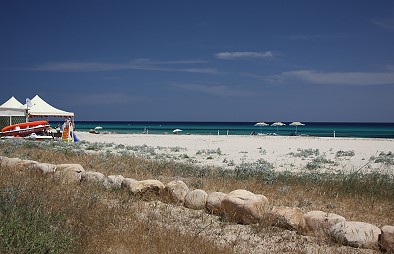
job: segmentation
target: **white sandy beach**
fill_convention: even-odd
[[[280,171],[286,170],[296,172],[314,170],[333,172],[342,171],[349,173],[356,171],[365,172],[378,171],[382,173],[393,174],[394,168],[392,164],[376,162],[373,158],[378,158],[383,154],[394,153],[394,140],[388,139],[380,139],[316,137],[264,136],[186,135],[154,135],[132,134],[92,134],[85,132],[77,132],[78,137],[83,141],[121,144],[125,146],[148,146],[158,154],[162,154],[181,161],[186,161],[202,165],[218,166],[230,169],[242,163],[251,163],[261,159],[273,164],[275,170]],[[319,166],[315,169],[309,169],[305,167],[315,159],[320,157],[320,162],[316,162]],[[350,154],[338,154],[340,150]]]

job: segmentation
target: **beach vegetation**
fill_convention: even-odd
[[[217,148],[216,150],[216,154],[221,155],[222,155],[222,152],[220,148]]]
[[[305,167],[309,170],[315,170],[321,168],[326,164],[335,164],[335,162],[326,158],[323,156],[319,156],[314,158],[309,162],[307,163]]]
[[[375,163],[382,163],[386,165],[394,165],[394,153],[392,153],[391,151],[386,153],[384,152],[380,152],[378,156],[372,156],[370,160],[371,160]]]
[[[244,226],[232,224],[219,217],[211,217],[200,211],[191,211],[157,202],[143,202],[119,190],[107,191],[100,187],[80,184],[73,186],[62,185],[50,178],[38,177],[30,171],[16,171],[12,168],[0,167],[0,187],[1,193],[0,212],[3,212],[4,202],[8,203],[7,209],[15,209],[21,212],[13,212],[17,219],[8,222],[25,221],[20,207],[33,207],[27,217],[40,222],[41,229],[45,236],[33,242],[40,242],[44,237],[50,247],[55,243],[65,253],[75,252],[80,253],[212,253],[253,253],[238,241],[226,242],[229,232],[232,239],[242,239],[241,235],[250,230]],[[219,191],[227,193],[236,189],[246,189],[254,193],[266,195],[272,205],[297,206],[306,211],[319,210],[337,213],[350,220],[367,222],[379,225],[393,225],[394,177],[377,172],[371,173],[363,173],[357,168],[351,174],[339,171],[335,173],[324,173],[317,170],[310,170],[297,173],[288,171],[280,172],[275,170],[275,165],[264,160],[249,163],[235,164],[233,160],[226,159],[227,165],[235,168],[227,169],[179,161],[169,160],[163,154],[155,153],[154,160],[145,155],[150,152],[146,146],[134,147],[135,150],[124,148],[132,153],[121,153],[91,152],[85,148],[92,144],[69,144],[61,142],[36,142],[8,140],[0,142],[0,155],[56,164],[67,163],[79,163],[87,170],[93,170],[108,175],[118,174],[135,179],[157,179],[165,183],[180,178],[191,188],[201,188],[208,192]],[[273,227],[265,220],[257,225],[261,228],[252,237],[276,237],[282,242],[274,242],[275,245],[285,244],[283,248],[288,245],[288,231]],[[380,159],[392,158],[392,153],[384,152],[373,158],[370,162],[384,163]],[[302,237],[291,237],[300,247],[293,250],[305,253],[305,244]],[[0,253],[28,253],[21,244],[10,251],[1,248]],[[322,167],[334,162],[319,155],[314,162]],[[25,234],[22,227],[12,226],[20,236]],[[314,246],[326,246],[324,242],[316,240]],[[230,231],[236,227],[245,227],[244,230]],[[5,241],[4,235],[0,233],[0,241]],[[372,209],[378,211],[379,216],[371,212]],[[0,228],[5,220],[1,219]],[[222,240],[226,244],[217,244]],[[37,238],[43,235],[38,233]],[[247,248],[252,248],[250,243]]]
[[[169,148],[171,152],[175,152],[186,151],[186,149],[184,148],[182,148],[178,146],[174,147],[171,147]]]
[[[182,154],[179,156],[183,159],[189,159],[190,157],[185,153],[183,154]]]
[[[299,157],[306,158],[313,156],[319,156],[320,154],[319,149],[314,149],[311,148],[307,149],[297,149],[297,151],[296,153],[292,152],[288,154],[291,155],[295,157]]]
[[[234,176],[237,179],[249,179],[253,178],[256,179],[260,179],[264,181],[271,181],[273,176],[273,164],[272,164],[268,162],[263,159],[260,159],[255,162],[249,163],[245,163],[245,162],[240,164],[235,167],[234,171],[228,171],[229,174]]]
[[[216,154],[220,156],[221,154],[222,156],[222,153],[220,149],[220,148],[216,149],[206,149],[198,150],[196,153],[196,155],[214,155]]]
[[[75,253],[77,246],[77,236],[66,225],[66,219],[62,213],[52,213],[46,210],[44,206],[44,197],[40,195],[36,196],[30,196],[26,195],[27,191],[23,186],[18,187],[14,186],[1,186],[0,191],[0,253]]]
[[[348,151],[344,151],[340,150],[336,152],[336,157],[351,157],[355,155],[355,152],[352,150]]]
[[[266,150],[261,147],[257,148],[261,151],[258,152],[264,155],[266,155],[267,151],[266,153]]]
[[[119,149],[117,150],[121,149],[125,149],[125,145],[121,144],[119,144],[115,146],[115,149]]]

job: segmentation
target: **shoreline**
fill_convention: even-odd
[[[93,134],[86,132],[75,132],[79,139],[92,143],[98,142],[107,143],[112,143],[116,146],[125,146],[132,149],[133,154],[145,156],[143,152],[138,152],[138,147],[144,146],[149,147],[151,152],[160,157],[177,160],[203,166],[214,166],[226,169],[233,169],[241,164],[252,163],[262,160],[272,164],[273,170],[278,171],[303,172],[307,171],[318,172],[338,172],[351,173],[359,170],[364,173],[375,172],[393,174],[394,168],[393,164],[375,163],[374,158],[381,158],[378,156],[391,156],[394,151],[394,139],[361,138],[323,137],[301,136],[261,136],[239,135],[208,135],[140,134]],[[115,149],[109,147],[110,151]]]

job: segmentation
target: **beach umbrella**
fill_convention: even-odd
[[[261,131],[262,133],[262,127],[268,126],[270,125],[264,122],[259,122],[254,125],[255,126],[260,126]]]
[[[295,134],[296,132],[297,134],[297,128],[298,126],[302,126],[306,125],[300,122],[293,122],[288,125],[293,126],[297,127],[296,128]]]
[[[181,129],[177,129],[173,130],[174,135],[175,134],[179,134],[177,133],[181,132],[183,131]]]
[[[271,124],[271,126],[276,126],[277,128],[277,133],[278,131],[278,127],[281,126],[287,125],[281,122],[273,122],[275,123]]]

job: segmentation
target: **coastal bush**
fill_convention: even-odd
[[[23,193],[26,190],[20,189],[16,189],[11,187],[0,189],[0,253],[75,253],[77,248],[76,244],[77,240],[75,236],[66,228],[66,221],[63,214],[49,213],[45,212],[45,208],[42,201],[39,197],[33,196],[27,200]]]
[[[198,150],[196,153],[196,155],[212,155],[214,154],[221,155],[222,153],[220,148],[216,149],[217,150],[213,149],[208,149]]]
[[[318,156],[318,157],[312,159],[312,161],[308,162],[305,167],[309,170],[315,170],[320,168],[323,167],[324,164],[334,164],[335,162],[331,160],[327,159],[326,158],[322,156]]]
[[[311,148],[307,149],[297,149],[297,153],[292,152],[288,154],[296,157],[300,157],[307,158],[313,156],[319,156],[320,154],[319,149],[314,149]]]
[[[371,160],[376,163],[382,163],[386,165],[394,165],[394,153],[392,153],[391,151],[386,153],[383,152],[379,153],[380,154],[376,157],[371,157]]]
[[[236,179],[241,179],[243,180],[252,178],[261,180],[265,182],[272,182],[274,178],[275,174],[273,171],[273,164],[272,164],[268,162],[263,159],[259,159],[258,161],[251,163],[240,163],[242,164],[236,166],[233,172],[229,171],[228,171],[231,176],[233,174]]]
[[[351,157],[355,155],[354,151],[350,150],[352,151],[344,151],[340,150],[336,152],[336,157]]]

